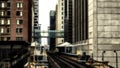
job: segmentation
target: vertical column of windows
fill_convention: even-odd
[[[87,41],[88,37],[88,0],[86,0],[86,36],[85,34],[86,38],[85,38]]]
[[[1,35],[0,35],[0,41],[7,41],[10,40],[10,37],[8,36],[6,37],[6,36],[4,36],[4,34],[8,34],[9,33],[10,34],[10,27],[5,25],[10,25],[10,18],[8,16],[10,16],[12,14],[10,13],[10,9],[8,9],[8,8],[10,8],[10,5],[11,5],[10,1],[9,2],[8,1],[0,1],[0,15],[2,18],[0,18],[0,25],[4,25],[0,27],[0,33]],[[6,8],[7,8],[7,9]]]
[[[22,13],[21,8],[23,8],[23,2],[17,2],[16,5],[17,9],[21,9],[18,11],[16,11],[16,16],[23,16],[23,11]]]
[[[18,10],[16,12],[16,16],[18,17],[22,17],[23,15],[23,11],[22,10],[23,6],[23,2],[18,2],[17,1],[16,6]],[[22,34],[23,30],[23,28],[19,27],[16,28],[16,33],[18,34]],[[23,22],[23,20],[21,19],[17,19],[16,22],[17,25],[21,25]],[[24,38],[22,37],[16,37],[17,42],[18,41],[20,41]]]

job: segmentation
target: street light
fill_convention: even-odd
[[[104,53],[107,51],[103,51],[102,54],[102,61],[104,61]]]
[[[116,68],[118,68],[118,55],[116,50],[112,51],[116,54]],[[107,51],[103,51],[102,54],[102,61],[104,61],[104,53]]]
[[[116,68],[118,68],[118,55],[116,50],[114,50],[114,52],[116,55]]]

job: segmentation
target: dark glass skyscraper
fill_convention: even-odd
[[[48,29],[53,30],[55,30],[56,29],[56,25],[55,20],[56,20],[55,11],[51,10],[50,13],[50,28]],[[56,42],[55,44],[55,38],[54,37],[49,39],[50,50],[54,50]],[[54,36],[55,36],[55,33],[54,32],[50,32],[49,35]]]
[[[64,21],[65,19],[64,26],[65,26],[64,29],[64,37],[65,35],[64,40],[66,42],[72,43],[72,0],[63,0],[65,1],[64,4],[65,10],[64,11],[65,13],[65,17]]]

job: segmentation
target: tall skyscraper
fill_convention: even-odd
[[[23,67],[26,62],[27,62],[27,58],[29,54],[28,49],[28,47],[31,42],[32,26],[32,13],[31,9],[32,5],[32,0],[0,0],[0,68],[7,68],[11,67],[13,68],[19,66],[19,67]]]
[[[55,30],[56,26],[56,22],[55,24],[56,20],[55,22],[56,18],[56,16],[55,11],[51,10],[50,13],[50,30],[52,30],[50,31]],[[54,37],[50,37],[49,41],[50,49],[50,50],[54,50],[55,48],[55,43],[56,45],[55,41],[56,41]],[[55,33],[53,32],[50,32],[49,35],[51,36],[55,36]]]
[[[34,2],[34,28],[33,33],[34,31],[33,35],[34,39],[33,40],[39,43],[41,43],[40,30],[41,25],[39,23],[39,0],[33,0]]]
[[[73,43],[74,43],[79,46],[80,46],[80,50],[87,53],[88,54],[93,56],[95,60],[104,61],[109,61],[112,66],[116,67],[116,64],[120,65],[120,63],[118,62],[120,58],[119,49],[120,51],[119,44],[120,46],[119,39],[120,41],[119,30],[120,21],[119,18],[120,14],[119,13],[120,10],[118,8],[120,7],[119,5],[120,1],[114,0],[115,1],[105,0],[73,0]]]
[[[56,30],[59,31],[64,31],[64,38],[57,38],[56,41],[56,45],[58,45],[62,43],[67,42],[72,43],[72,0],[58,0],[58,5],[55,7],[57,7],[56,11],[57,9],[56,16],[57,16],[56,19],[57,17],[56,22]]]
[[[89,52],[92,53],[93,53],[94,58],[98,60],[109,61],[111,65],[114,65],[112,66],[116,67],[116,64],[120,65],[120,62],[116,62],[120,60],[120,36],[119,32],[120,34],[120,28],[119,30],[120,26],[119,27],[120,23],[120,9],[117,8],[120,8],[120,1],[118,0],[89,0],[88,3],[89,7],[88,5],[88,14],[89,30],[89,47],[91,51]],[[119,68],[120,66],[118,67]]]
[[[64,16],[65,14],[64,19],[64,27],[65,25],[64,30],[64,37],[65,35],[64,40],[66,42],[72,43],[72,0],[64,0]]]
[[[73,30],[72,34],[73,32],[72,38],[73,36],[72,42],[73,40],[73,44],[75,44],[79,46],[78,48],[82,51],[88,53],[89,52],[88,39],[88,0],[72,0],[73,2],[73,10],[72,14],[73,12],[72,17],[72,23],[73,25],[72,32]]]
[[[56,15],[57,15],[56,19],[57,17],[56,22],[56,30],[59,31],[64,31],[64,11],[65,9],[64,4],[64,0],[58,0],[57,10]],[[64,38],[56,38],[56,45],[60,44],[64,42]]]

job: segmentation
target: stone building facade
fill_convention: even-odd
[[[65,11],[65,6],[63,5],[65,5],[64,2],[65,4],[65,0],[58,0],[58,6],[57,4],[56,9],[57,7],[56,12],[57,10],[56,15],[56,30],[59,31],[64,31],[64,20],[65,13],[64,9]],[[64,38],[56,38],[56,45],[58,45],[64,42]]]
[[[72,21],[73,25],[72,29],[73,33],[72,38],[73,36],[72,42],[73,40],[73,44],[78,45],[77,49],[80,53],[81,55],[83,51],[90,55],[96,60],[103,61],[109,61],[112,66],[116,67],[116,64],[120,65],[120,33],[119,35],[120,31],[120,1],[118,0],[71,0],[73,1],[72,5],[73,3],[72,10],[73,8]]]
[[[116,64],[120,65],[120,56],[119,58],[120,54],[120,8],[119,10],[120,6],[120,1],[118,0],[88,0],[88,20],[89,24],[88,28],[89,26],[88,32],[89,30],[89,54],[93,54],[93,57],[97,60],[109,61],[112,66],[116,67]],[[117,60],[119,62],[116,62],[116,58]],[[117,51],[114,51],[115,50]]]

